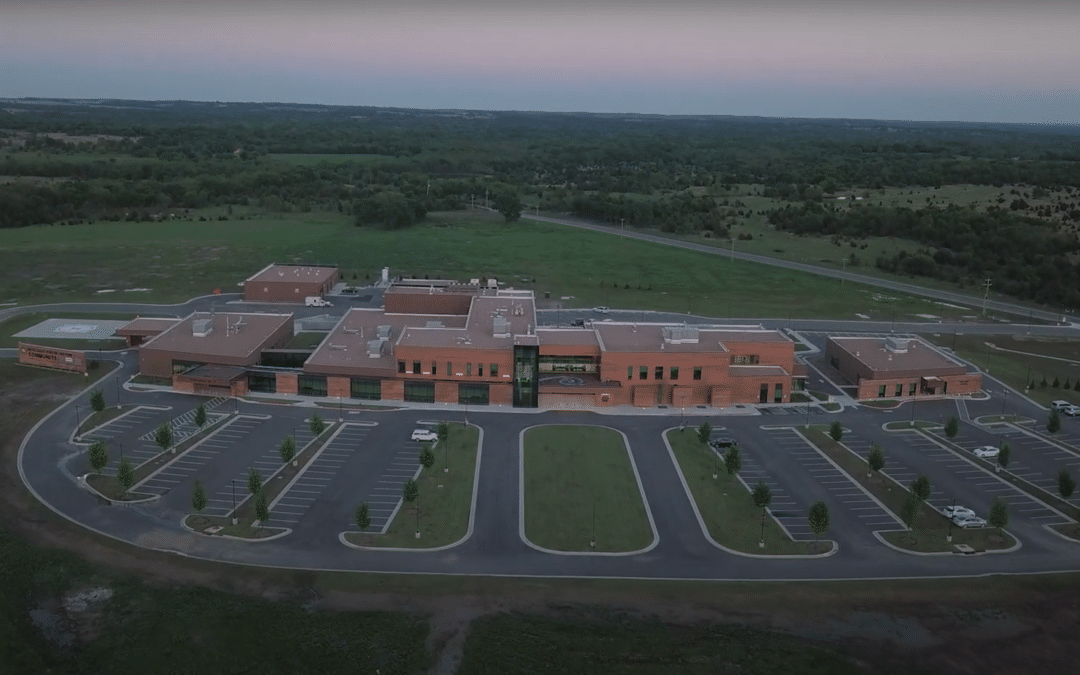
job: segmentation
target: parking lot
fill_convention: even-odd
[[[1075,477],[1080,475],[1080,450],[1064,447],[1041,436],[1021,428],[1010,426],[1004,431],[984,444],[998,446],[1003,441],[1008,442],[1011,449],[1008,470],[1019,477],[1053,494],[1057,494],[1058,472],[1063,468],[1069,469]],[[978,444],[974,441],[959,440],[958,445],[970,449]],[[1060,443],[1061,439],[1055,437],[1054,440]]]

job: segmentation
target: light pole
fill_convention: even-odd
[[[594,496],[592,507],[592,533],[590,543],[590,548],[595,548],[596,541],[595,532],[595,498]]]
[[[952,531],[953,521],[951,516],[949,519],[949,528],[947,536],[947,541],[952,542]],[[956,499],[954,496],[953,501],[953,506],[954,508],[956,503]],[[955,508],[953,512],[955,515]]]
[[[123,448],[122,443],[118,442],[118,444],[120,455],[120,459],[122,463],[123,461]]]
[[[990,288],[992,284],[992,280],[988,277],[984,282],[985,289],[983,302],[982,309],[982,315],[985,316],[986,314],[986,308],[988,293]]]
[[[1029,364],[1027,368],[1027,373],[1025,379],[1025,390],[1031,390],[1029,385],[1031,381],[1030,376],[1031,365]]]
[[[119,409],[121,404],[120,385],[120,375],[118,374],[114,381],[116,386],[117,398],[117,408]]]
[[[735,242],[735,238],[731,236],[731,245],[729,261],[733,263],[733,255]]]
[[[1008,393],[1009,393],[1007,387],[1004,391],[1004,394],[1002,404],[1001,416],[1004,417],[1006,404]]]
[[[77,441],[79,434],[81,427],[81,417],[78,404],[75,404],[75,408],[77,417],[77,425],[75,433],[75,437]]]
[[[342,422],[342,398],[339,394],[338,398],[339,400],[339,423]]]
[[[237,525],[238,519],[236,513],[235,481],[235,479],[231,480],[232,492],[232,496],[233,508],[231,521],[233,525]]]
[[[991,343],[987,342],[987,359],[985,371],[988,375],[990,371]]]
[[[912,412],[911,419],[911,425],[914,429],[915,413],[915,406],[917,398],[918,389],[917,387],[914,396],[913,394],[911,412]]]
[[[765,513],[765,508],[763,508],[762,511],[761,532],[759,542],[759,547],[762,548],[764,547],[764,539]]]
[[[416,501],[416,529],[415,536],[418,540],[420,537],[420,529],[419,525],[420,519],[420,515],[419,494],[417,494]]]

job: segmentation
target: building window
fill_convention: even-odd
[[[916,395],[917,387],[917,382],[913,382],[909,384],[909,388],[908,395],[910,396],[914,396]]]
[[[472,374],[472,365],[469,361],[466,365],[465,375],[467,376],[471,376]]]
[[[437,375],[437,362],[433,361],[431,365],[431,372],[432,376]]]
[[[759,355],[732,355],[730,361],[731,365],[757,365],[759,362]]]
[[[633,366],[628,366],[627,369],[627,378],[628,380],[632,380],[633,370]]]
[[[878,398],[884,398],[886,395],[886,385],[880,385],[878,389]]]
[[[412,364],[412,373],[417,375],[421,374],[421,366],[419,361],[414,361]]]
[[[647,380],[648,374],[648,366],[639,366],[639,380]]]
[[[759,403],[767,403],[769,394],[769,386],[767,383],[763,383],[760,385],[759,398]]]
[[[483,364],[479,362],[478,367],[478,376],[482,377],[483,375]]]
[[[490,366],[490,376],[493,377],[497,377],[498,375],[498,367],[497,363],[491,363]]]
[[[405,363],[403,360],[399,360],[398,363],[398,372],[399,374],[403,374],[406,372],[405,367]]]
[[[898,397],[903,395],[903,384],[898,382],[895,386],[895,393],[894,395]]]
[[[663,366],[656,366],[654,370],[654,379],[659,380],[663,380]]]
[[[830,358],[830,363],[831,367],[837,370],[839,370],[839,361],[838,357],[834,356]]]
[[[693,380],[702,380],[702,367],[698,367],[694,367],[693,376]]]
[[[669,373],[669,379],[674,380],[678,380],[679,368],[677,367],[671,367]]]
[[[404,400],[410,402],[435,403],[434,382],[426,381],[406,381],[404,388]]]
[[[351,378],[350,385],[350,395],[352,398],[372,400],[381,400],[381,384],[379,380],[375,379]]]
[[[485,405],[489,405],[489,385],[486,383],[461,383],[458,388],[458,404]]]
[[[775,384],[774,391],[774,403],[783,403],[783,383],[779,383]]]
[[[447,376],[451,376],[453,374],[452,369],[452,362],[447,361],[449,362],[446,362],[446,371],[445,371]]]
[[[320,375],[300,375],[298,378],[298,394],[306,396],[327,396],[327,380],[326,376]]]

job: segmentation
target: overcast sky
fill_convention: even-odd
[[[249,0],[0,0],[0,97],[41,97],[268,101],[432,108],[706,114],[1060,123],[1080,123],[1080,0],[997,2],[993,0],[824,0],[736,2],[717,1],[563,0],[313,0],[306,2]]]

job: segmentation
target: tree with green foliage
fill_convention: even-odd
[[[999,498],[995,498],[991,505],[988,518],[988,523],[1002,534],[1002,530],[1008,525],[1009,517],[1007,504]]]
[[[834,442],[839,443],[843,436],[844,430],[839,420],[834,420],[830,426],[829,434]]]
[[[810,506],[807,517],[809,526],[814,533],[816,540],[819,540],[821,535],[828,530],[830,522],[830,517],[828,505],[823,501],[818,501]]]
[[[100,473],[109,462],[107,446],[103,440],[95,440],[89,447],[87,452],[89,464],[95,473]]]
[[[264,523],[270,519],[270,512],[267,497],[264,491],[260,490],[256,498],[254,507],[255,509],[256,518],[260,523]]]
[[[766,516],[766,509],[771,503],[771,490],[763,480],[759,480],[752,490],[751,494],[752,502],[756,508],[762,508],[761,533],[759,543],[759,547],[764,547],[764,531]]]
[[[729,476],[734,476],[741,470],[742,464],[741,452],[737,445],[733,445],[728,448],[723,459],[726,471]]]
[[[1044,374],[1039,386],[1044,389],[1048,387],[1048,382]]]
[[[419,455],[419,462],[424,469],[430,469],[435,461],[435,455],[431,448],[429,443],[424,443]]]
[[[1061,427],[1061,422],[1058,410],[1054,409],[1050,412],[1047,424],[1047,431],[1050,433],[1055,433],[1059,431]]]
[[[499,212],[504,218],[506,225],[519,219],[522,213],[523,206],[517,191],[511,188],[507,188],[497,192],[493,202],[495,210]]]
[[[163,452],[169,449],[173,442],[173,435],[170,423],[164,423],[156,429],[154,433],[154,442],[161,448]]]
[[[900,517],[905,526],[908,530],[912,530],[918,514],[921,503],[914,494],[909,494],[905,499],[901,506],[900,513]]]
[[[287,464],[292,461],[295,462],[296,452],[295,442],[291,434],[288,434],[283,437],[278,449],[281,460],[283,464]]]
[[[371,520],[369,512],[369,505],[366,501],[360,503],[356,508],[354,515],[355,522],[361,531],[365,531],[371,526]]]
[[[910,485],[910,493],[921,503],[929,499],[931,492],[931,484],[927,475],[923,474],[915,478]]]
[[[1073,390],[1079,392],[1080,392],[1080,376],[1076,381],[1073,386]]]
[[[89,398],[91,407],[94,412],[102,412],[105,408],[105,401],[103,392],[99,389],[94,389],[90,394]]]
[[[1063,468],[1059,471],[1058,478],[1058,489],[1059,493],[1063,499],[1068,500],[1076,489],[1076,482],[1075,480],[1067,468]]]
[[[200,429],[205,426],[207,419],[207,413],[204,403],[200,403],[196,409],[194,415],[194,422]]]
[[[418,486],[415,480],[409,478],[403,486],[402,497],[405,503],[410,504],[416,503],[415,509],[416,515],[416,535],[419,539],[420,531],[420,511],[418,502],[419,492]]]
[[[309,428],[312,434],[317,437],[326,429],[326,422],[316,413],[312,415],[309,421]]]
[[[208,501],[205,489],[200,480],[196,479],[193,486],[191,502],[193,509],[197,512],[201,512],[207,505]]]
[[[1058,376],[1055,376],[1055,377],[1051,385],[1054,388],[1060,388],[1061,384],[1060,380]]]
[[[710,439],[712,431],[712,425],[707,421],[698,426],[697,433],[699,442],[706,445]]]
[[[1008,442],[1003,442],[1000,447],[997,459],[996,470],[1006,469],[1011,459],[1011,448]]]
[[[944,429],[947,438],[952,439],[956,437],[959,431],[959,419],[955,416],[951,416],[945,424]]]
[[[131,464],[126,457],[122,458],[117,471],[117,481],[125,494],[133,486],[135,481],[134,470]]]
[[[882,448],[877,442],[872,442],[870,448],[867,460],[869,470],[867,476],[869,479],[873,472],[877,472],[882,470],[887,462]]]
[[[259,493],[262,487],[262,479],[258,470],[254,467],[250,467],[247,479],[247,487],[251,496]]]
[[[447,443],[450,431],[450,425],[446,422],[439,422],[436,428],[437,439],[440,444],[444,444]]]

